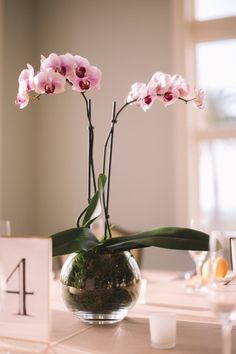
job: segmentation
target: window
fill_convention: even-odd
[[[205,20],[214,19],[233,16],[236,15],[236,4],[235,0],[196,0],[195,3],[195,18],[198,20]]]
[[[176,161],[177,190],[176,203],[177,215],[176,219],[180,224],[189,223],[190,219],[194,218],[196,222],[210,228],[214,227],[235,228],[236,224],[236,65],[236,0],[181,0],[177,2],[173,0],[173,21],[174,65],[176,72],[180,72],[191,82],[196,81],[196,86],[203,88],[206,92],[206,109],[201,113],[195,114],[192,109],[187,110],[187,113],[176,109],[177,118],[186,114],[184,124],[179,119],[177,124],[182,124],[181,129],[177,126],[176,150],[179,150],[177,161],[181,158],[182,163],[181,167]],[[180,204],[181,197],[184,201],[179,209],[184,210],[184,215],[179,214],[177,209]],[[185,166],[186,173],[182,173]]]
[[[196,167],[198,183],[195,193],[198,193],[195,206],[199,220],[205,225],[211,227],[236,227],[236,221],[236,71],[235,67],[236,59],[236,1],[195,0],[195,19],[192,20],[194,29],[191,33],[196,66],[195,70],[198,86],[203,88],[206,92],[206,108],[194,128],[195,139],[190,143],[196,144],[194,151],[196,152]]]

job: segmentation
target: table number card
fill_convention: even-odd
[[[50,312],[49,307],[49,296],[52,255],[51,239],[2,237],[0,240],[0,265],[6,278],[6,288],[0,315],[0,337],[4,337],[43,342],[49,342],[50,325],[49,316]]]

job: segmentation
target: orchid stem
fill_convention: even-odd
[[[117,123],[117,119],[120,113],[130,104],[136,101],[137,100],[134,100],[130,102],[126,102],[116,113],[116,102],[113,102],[112,117],[112,123],[104,146],[103,163],[103,173],[105,176],[107,167],[106,165],[107,153],[108,143],[109,145],[109,155],[108,168],[107,183],[106,196],[105,198],[105,193],[103,193],[103,200],[105,215],[105,240],[107,235],[107,230],[110,238],[112,237],[110,228],[109,219],[109,204],[110,194],[111,174],[112,160],[113,150],[114,134],[115,124]]]
[[[96,182],[95,173],[93,155],[94,139],[94,128],[92,124],[91,106],[91,102],[90,98],[89,101],[83,92],[82,91],[82,95],[85,101],[86,105],[87,116],[89,124],[89,142],[88,161],[88,202],[90,202],[91,196],[91,185],[93,182],[93,187],[95,193],[97,189],[96,184]],[[92,178],[92,183],[91,181]]]

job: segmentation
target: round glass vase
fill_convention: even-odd
[[[105,251],[91,250],[93,251],[81,251],[70,255],[65,262],[62,268],[60,277],[62,297],[68,309],[74,313],[78,318],[84,322],[92,324],[112,324],[120,321],[126,316],[128,311],[136,302],[139,296],[141,280],[141,276],[139,268],[132,254],[128,251],[113,253]]]

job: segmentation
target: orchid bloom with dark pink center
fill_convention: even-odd
[[[28,91],[24,91],[20,92],[20,90],[17,94],[16,101],[15,99],[15,104],[21,109],[25,108],[28,104],[29,100],[29,96],[27,92]]]
[[[22,108],[26,107],[29,101],[29,97],[28,92],[35,91],[36,95],[31,98],[39,98],[39,96],[45,93],[47,94],[60,93],[64,91],[66,82],[71,86],[73,90],[83,93],[92,89],[99,89],[102,75],[100,70],[96,67],[91,65],[87,59],[77,55],[74,56],[69,53],[58,55],[56,53],[52,53],[47,57],[41,55],[41,61],[40,70],[35,76],[33,67],[28,64],[26,69],[22,71],[19,77],[19,87],[17,97],[15,103]]]
[[[69,80],[72,84],[72,89],[76,91],[83,92],[93,89],[99,89],[100,87],[101,76],[102,76],[101,72],[97,67],[93,66],[92,67],[87,59],[77,55],[73,58],[75,59],[75,67],[74,71],[72,75],[68,77]]]
[[[59,73],[63,75],[67,78],[69,78],[71,74],[72,74],[75,69],[76,64],[74,56],[73,57],[70,53],[66,53],[68,54],[60,55],[61,65],[59,72]]]
[[[40,71],[35,75],[33,67],[27,63],[27,68],[22,71],[19,77],[19,87],[17,97],[15,103],[21,108],[26,107],[29,101],[29,92],[34,90],[37,98],[44,93],[51,94],[64,92],[66,82],[72,87],[72,89],[83,94],[92,89],[99,89],[102,75],[101,71],[95,66],[91,66],[90,62],[84,57],[77,55],[74,56],[69,53],[59,55],[52,53],[47,57],[41,56],[41,62]],[[151,107],[155,100],[162,102],[164,106],[171,105],[179,99],[186,103],[192,101],[195,107],[202,109],[203,107],[204,92],[201,90],[195,90],[196,97],[191,98],[187,98],[190,90],[188,84],[180,75],[176,74],[172,76],[162,72],[155,72],[152,76],[148,84],[137,82],[132,85],[126,101],[125,106],[129,104],[137,105],[146,111]]]
[[[136,83],[131,86],[131,90],[128,95],[127,99],[127,103],[132,102],[130,103],[141,107],[145,112],[149,108],[156,99],[162,102],[164,106],[171,105],[179,99],[185,102],[193,101],[194,106],[197,108],[203,108],[203,104],[204,92],[201,90],[195,90],[196,97],[189,99],[186,97],[190,94],[190,89],[188,84],[181,76],[176,74],[172,76],[161,72],[157,72],[153,74],[151,79],[147,85],[143,83]],[[135,102],[131,101],[135,100]]]
[[[172,76],[169,81],[169,85],[167,88],[167,90],[163,95],[159,96],[159,100],[165,105],[163,106],[167,106],[174,103],[177,99],[187,97],[189,93],[189,86],[186,82],[181,76],[176,74],[177,75]]]
[[[140,82],[136,82],[131,86],[131,90],[128,95],[127,100],[127,102],[132,102],[130,103],[140,107],[145,111],[147,111],[151,106],[154,101],[155,97],[151,95],[148,91],[148,86],[147,88],[146,84]]]
[[[154,73],[151,79],[148,84],[148,88],[150,93],[155,96],[155,95],[159,96],[164,94],[164,93],[168,91],[170,85],[171,77],[169,74],[166,74],[161,72],[157,72],[155,73]]]
[[[39,94],[42,94],[46,93],[47,94],[60,93],[64,92],[66,80],[65,77],[57,72],[55,72],[52,68],[48,68],[47,70],[39,72],[34,78],[34,82],[35,92]]]
[[[136,101],[132,103],[136,105],[140,106],[140,98],[143,97],[143,93],[146,92],[146,85],[145,83],[137,82],[133,84],[132,83],[131,89],[129,93],[127,98],[127,102],[129,102]]]
[[[46,58],[43,56],[41,56],[41,66],[39,70],[44,71],[50,68],[64,76],[69,77],[72,73],[75,67],[75,61],[74,56],[73,56],[69,53],[62,55],[58,55],[54,53],[52,53]]]
[[[179,92],[178,91],[172,83],[172,77],[168,74],[167,74],[160,72],[156,72],[152,77],[148,85],[149,92],[154,96],[166,106],[167,106],[174,103],[178,97],[179,96]]]

